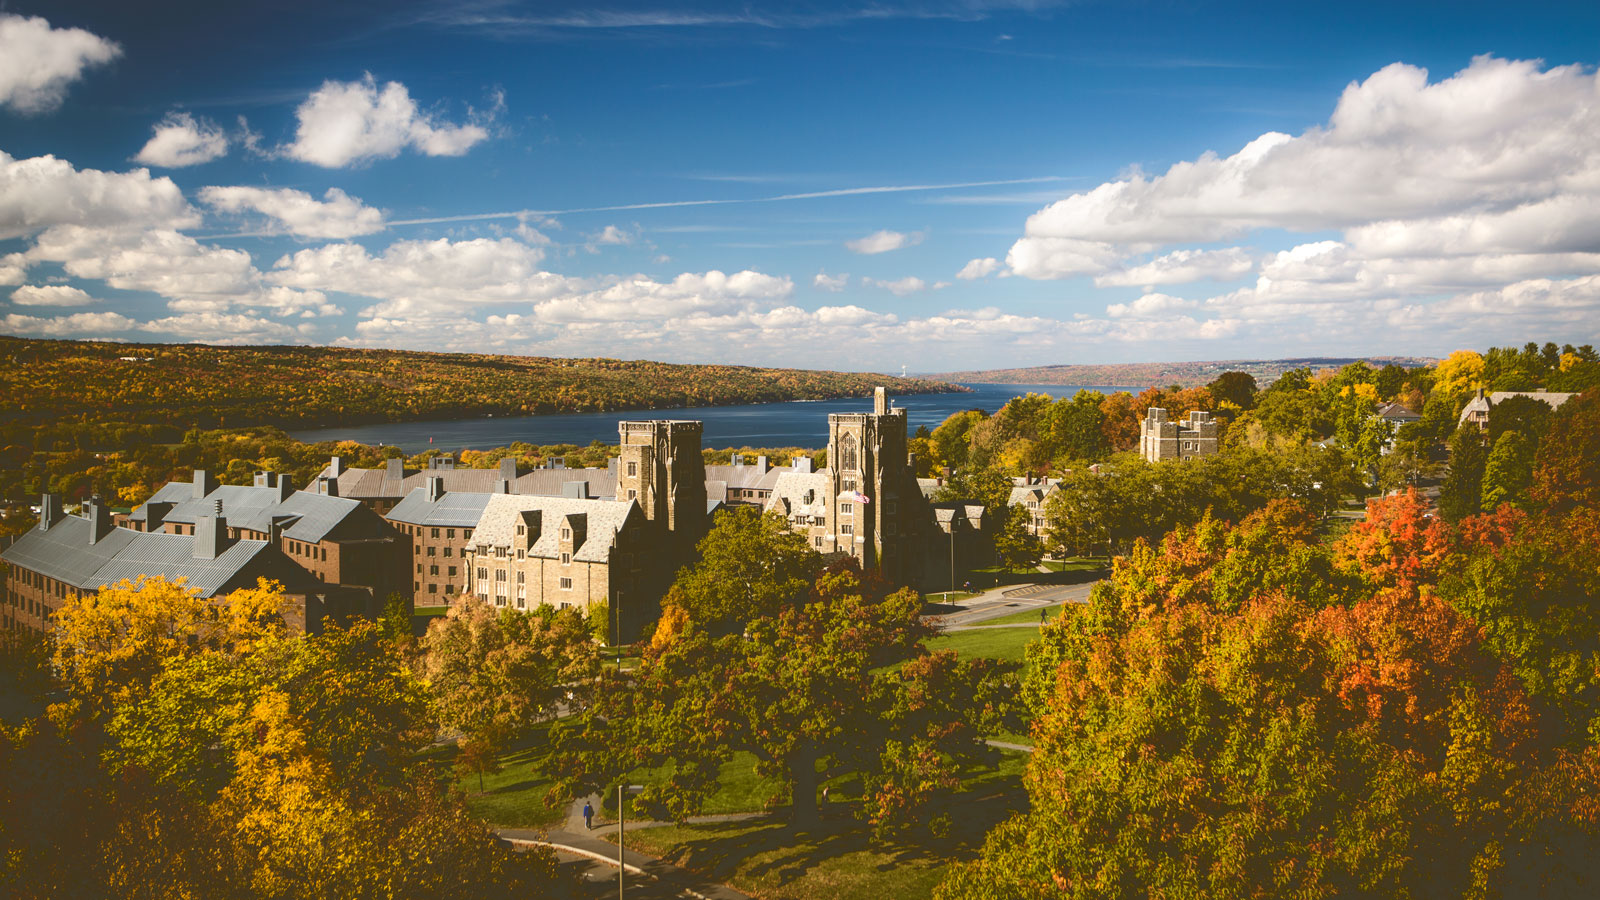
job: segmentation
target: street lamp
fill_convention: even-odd
[[[625,871],[624,852],[625,810],[625,793],[631,793],[636,794],[644,790],[644,785],[624,785],[618,784],[618,880],[619,900],[623,900]]]

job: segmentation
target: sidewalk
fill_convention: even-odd
[[[617,832],[617,823],[608,823],[590,830],[585,827],[581,811],[585,800],[600,808],[600,797],[595,796],[577,799],[569,806],[567,820],[562,826],[543,832],[534,829],[496,828],[497,835],[508,841],[544,845],[614,868],[617,864],[618,846],[602,836]],[[644,878],[659,882],[677,892],[702,900],[752,900],[748,896],[725,886],[716,884],[658,858],[624,848],[623,862],[629,878]],[[762,817],[761,812],[715,816],[693,817],[690,822],[730,821]],[[644,821],[625,823],[629,831],[668,823]]]

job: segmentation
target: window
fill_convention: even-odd
[[[843,535],[853,535],[853,525],[849,524],[842,524],[840,527],[840,533]]]
[[[414,555],[421,555],[422,549],[420,545],[414,545]]]
[[[430,594],[436,594],[437,592],[438,585],[431,583],[427,586],[427,592]]]
[[[416,571],[420,574],[423,570],[423,564],[420,562],[416,564]]]
[[[562,540],[567,540],[571,539],[571,532],[570,528],[563,526],[561,529],[560,536]]]
[[[495,557],[503,559],[508,557],[508,548],[502,546],[502,547],[495,547]]]
[[[526,534],[526,526],[523,524],[519,524],[517,527],[516,532],[518,536],[522,536]]]
[[[439,567],[436,565],[429,565],[429,574],[432,576],[437,576],[439,573]]]
[[[498,607],[504,607],[507,599],[503,596],[497,596],[495,599],[495,605]]]
[[[322,548],[320,557],[321,561],[327,561],[327,552],[326,548]]]
[[[853,503],[840,503],[840,513],[843,515],[848,515],[853,514]]]
[[[823,537],[820,535],[813,537],[814,547],[821,548],[823,544]]]
[[[435,538],[439,538],[439,529],[435,527],[431,529],[430,537]]]
[[[852,472],[859,469],[858,459],[857,442],[852,434],[847,433],[839,440],[839,464],[841,471]]]
[[[521,585],[525,583],[525,573],[521,571],[518,571],[516,580],[517,584]]]
[[[476,577],[480,580],[486,580],[488,570],[482,566],[477,569]]]
[[[427,547],[426,555],[429,557],[434,557],[436,554],[436,548],[432,546]]]
[[[463,539],[470,539],[472,536],[472,529],[468,528],[464,529],[462,534]]]
[[[457,574],[457,566],[449,566],[447,575],[454,578]]]
[[[627,474],[630,476],[637,476],[637,462],[629,462],[627,465]]]
[[[520,596],[516,599],[516,607],[519,609],[526,609],[526,601],[524,597]]]
[[[853,476],[842,478],[842,489],[846,491],[854,491],[856,488],[856,480]]]
[[[446,528],[446,535],[447,539],[455,539],[455,528]],[[447,553],[448,556],[448,550]]]
[[[520,548],[516,551],[516,558],[520,560],[525,558],[525,550]]]
[[[559,581],[560,590],[572,590],[572,578],[568,577],[562,577]]]
[[[886,501],[883,508],[885,515],[895,515],[897,507],[895,502],[891,500],[892,501]]]
[[[451,595],[455,593],[455,585],[451,584],[446,584],[444,592],[447,595]]]
[[[571,554],[567,552],[562,552],[560,555],[560,561],[562,565],[569,565],[571,561]]]
[[[495,572],[495,582],[503,582],[507,581],[507,571],[503,569],[497,569]]]
[[[627,499],[633,500],[637,498],[637,491],[634,489],[629,489],[627,492]]]
[[[444,546],[442,555],[445,557],[453,557],[453,548],[449,546]]]

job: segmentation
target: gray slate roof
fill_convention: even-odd
[[[446,492],[437,500],[428,500],[426,488],[417,488],[409,493],[387,515],[388,520],[419,526],[476,528],[493,493]]]
[[[801,515],[815,517],[826,517],[828,513],[829,497],[831,490],[831,475],[825,470],[809,473],[786,470],[776,480],[772,494],[767,503],[765,510],[776,510],[790,516]],[[811,495],[811,502],[807,503],[805,498],[808,491]]]
[[[491,494],[472,538],[477,545],[512,547],[515,539],[515,527],[522,519],[521,513],[539,509],[542,519],[539,538],[528,550],[528,556],[558,559],[560,523],[567,516],[577,514],[586,516],[586,539],[575,551],[572,558],[577,561],[607,562],[617,533],[626,525],[630,515],[641,514],[636,501],[582,500],[559,497]]]
[[[164,518],[165,522],[191,524],[214,513],[216,501],[220,499],[223,505],[222,513],[230,527],[243,528],[265,534],[270,532],[272,519],[289,516],[294,521],[286,521],[283,533],[286,538],[313,543],[321,541],[349,515],[361,508],[359,501],[344,497],[335,497],[299,491],[280,501],[277,488],[225,485],[219,486],[203,498],[193,498],[193,484],[184,482],[170,482],[162,487],[148,502],[170,502],[176,504]],[[131,521],[147,520],[147,508],[142,505],[129,515]]]
[[[7,562],[86,591],[142,575],[164,576],[170,580],[185,579],[189,587],[198,588],[202,597],[211,597],[227,585],[269,547],[265,541],[237,540],[215,559],[194,559],[195,536],[137,532],[126,528],[114,528],[99,543],[89,543],[90,522],[86,519],[69,515],[45,531],[35,526],[0,555]]]
[[[428,477],[441,477],[447,493],[495,493],[500,489],[501,474],[499,469],[449,468],[419,470],[407,468],[404,478],[397,480],[387,478],[385,468],[367,469],[349,468],[336,478],[339,497],[361,499],[408,496],[412,490],[424,487]],[[609,468],[536,469],[522,474],[511,484],[511,493],[520,494],[560,496],[568,482],[588,482],[590,497],[614,497],[616,492],[616,472]],[[314,491],[322,477],[333,477],[330,463],[307,488]]]

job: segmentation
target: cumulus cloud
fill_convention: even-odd
[[[974,280],[983,278],[991,274],[999,268],[999,261],[991,256],[986,258],[976,258],[969,261],[957,272],[955,277],[962,280]]]
[[[70,85],[81,78],[86,69],[112,61],[123,52],[116,43],[78,28],[53,28],[45,18],[0,13],[0,105],[24,114],[48,113],[61,105]]]
[[[926,235],[922,232],[905,233],[886,230],[880,230],[864,237],[846,242],[846,247],[853,252],[866,255],[879,254],[919,244]]]
[[[1251,256],[1241,248],[1229,248],[1215,251],[1197,250],[1179,250],[1156,258],[1148,262],[1095,276],[1096,286],[1151,286],[1189,283],[1202,280],[1230,281],[1248,275],[1254,268],[1255,263]]]
[[[923,280],[914,276],[908,276],[895,280],[884,280],[869,278],[862,278],[863,284],[880,288],[888,291],[896,296],[907,296],[928,289],[929,285]]]
[[[451,124],[419,109],[404,85],[391,81],[379,88],[370,72],[357,82],[327,81],[298,107],[296,139],[281,151],[292,158],[331,169],[375,159],[392,158],[408,148],[428,156],[460,156],[490,136],[488,130],[479,123]]]
[[[102,335],[133,330],[138,324],[135,320],[114,312],[95,312],[53,317],[39,317],[16,314],[9,314],[1,321],[6,332],[21,335],[38,335],[50,337],[76,337],[90,335]]]
[[[252,211],[270,217],[293,235],[310,238],[342,239],[382,231],[385,225],[383,212],[367,206],[338,188],[329,188],[320,201],[305,192],[291,189],[270,189],[241,186],[207,186],[200,191],[200,200],[218,211],[232,213]]]
[[[1121,304],[1113,304],[1107,307],[1107,314],[1113,318],[1149,318],[1178,310],[1192,309],[1201,305],[1197,302],[1159,293],[1148,293],[1129,303]]]
[[[228,148],[228,137],[216,123],[204,118],[197,119],[188,112],[171,112],[153,127],[152,137],[133,160],[147,165],[170,168],[185,167],[209,162],[226,155]]]
[[[510,238],[451,241],[443,238],[433,241],[397,240],[376,256],[360,245],[349,243],[332,244],[301,250],[279,259],[266,277],[275,284],[309,290],[336,291],[380,300],[362,315],[391,318],[425,315],[443,316],[487,305],[539,301],[570,288],[569,278],[540,270],[543,251]]]
[[[139,169],[124,173],[75,168],[69,163],[49,155],[18,160],[0,150],[0,239],[23,237],[56,225],[133,226],[177,228],[197,226],[200,220],[175,183],[166,177],[152,178],[147,170]]]
[[[831,292],[838,292],[843,290],[848,283],[849,275],[846,273],[835,276],[830,276],[824,272],[820,272],[813,278],[813,285],[819,289]]]
[[[79,288],[63,285],[24,285],[11,292],[11,303],[21,306],[36,306],[69,307],[90,305],[98,301]]]
[[[598,253],[601,246],[624,246],[631,245],[637,236],[613,224],[605,226],[602,230],[588,235],[585,247],[589,253]]]

